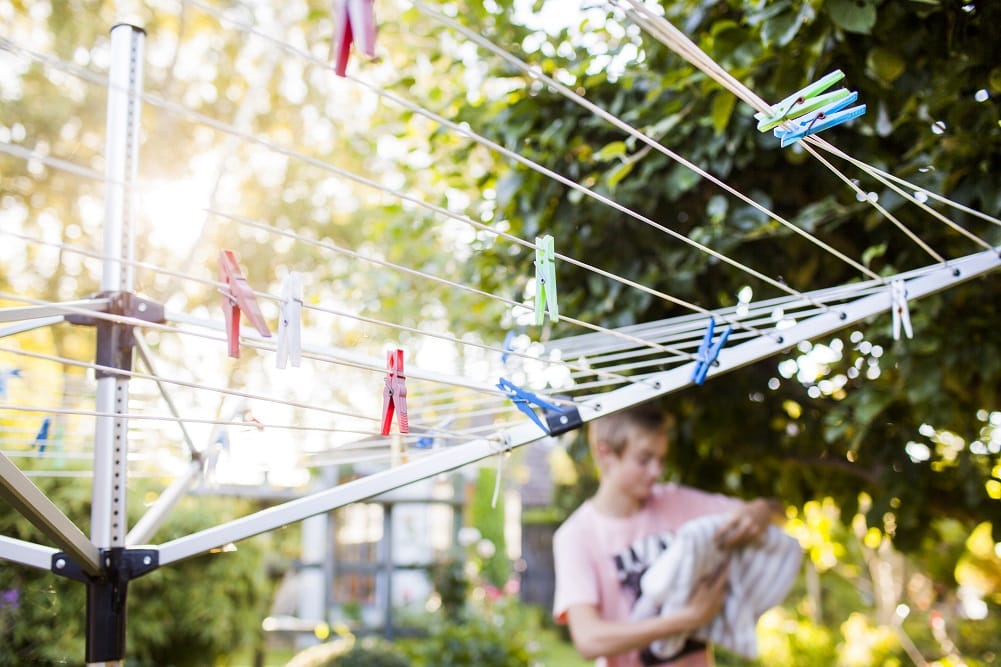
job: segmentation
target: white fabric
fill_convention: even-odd
[[[799,543],[776,526],[771,526],[759,540],[736,550],[724,551],[717,547],[715,537],[718,530],[730,520],[731,515],[712,515],[688,521],[678,529],[667,548],[648,569],[641,579],[642,594],[633,609],[632,618],[639,619],[675,613],[687,602],[695,585],[718,569],[725,559],[729,559],[729,581],[722,610],[710,623],[693,633],[692,638],[717,645],[749,658],[757,658],[756,623],[761,614],[784,598],[798,573],[802,555]],[[653,643],[651,650],[660,660],[668,658],[680,650],[688,637],[684,635],[675,635]]]

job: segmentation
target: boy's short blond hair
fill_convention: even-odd
[[[603,446],[616,456],[621,456],[630,440],[637,434],[666,434],[668,427],[667,415],[654,404],[648,402],[599,418],[590,423],[588,433],[589,447],[594,457],[599,447]]]

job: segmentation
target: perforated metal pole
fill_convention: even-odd
[[[116,415],[98,418],[95,431],[95,442],[91,539],[101,554],[105,577],[88,583],[87,608],[87,663],[92,664],[117,663],[124,655],[125,601],[128,579],[121,576],[126,533],[126,486],[128,439],[128,377],[106,372],[97,378],[96,412]],[[120,24],[111,29],[111,51],[106,130],[105,209],[101,289],[104,294],[131,294],[134,281],[133,260],[135,242],[133,186],[138,174],[138,148],[142,85],[142,66],[145,32],[135,26]],[[120,324],[104,323],[98,325],[98,364],[118,368],[131,367],[131,329]]]
[[[139,28],[128,25],[118,25],[111,29],[111,64],[106,132],[105,209],[101,290],[105,292],[132,292],[134,273],[131,262],[134,255],[134,212],[133,189],[138,167],[138,142],[142,84],[142,61],[145,33]],[[127,419],[123,417],[98,417],[96,427],[91,538],[99,549],[125,545],[125,484],[127,445]],[[124,415],[128,408],[128,378],[111,375],[97,379],[97,412]],[[108,332],[99,329],[98,336]]]

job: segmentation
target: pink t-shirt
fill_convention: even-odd
[[[650,498],[640,511],[630,517],[611,517],[598,512],[591,499],[586,501],[559,527],[554,536],[555,593],[554,615],[558,623],[566,623],[567,610],[575,604],[595,605],[601,618],[611,621],[628,621],[632,607],[638,596],[640,578],[652,561],[664,550],[666,543],[659,535],[670,534],[688,520],[706,515],[732,512],[742,506],[741,501],[718,494],[712,494],[673,483],[655,486]],[[637,667],[642,665],[639,650],[625,654],[599,659],[596,664],[600,667]],[[709,664],[708,649],[701,649],[668,663],[673,667],[704,667]]]

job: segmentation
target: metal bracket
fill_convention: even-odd
[[[578,409],[571,401],[562,406],[560,411],[556,411],[545,409],[545,416],[550,436],[556,436],[581,427],[583,422]]]
[[[159,566],[159,552],[154,549],[128,549],[117,547],[100,551],[102,573],[96,576],[87,576],[78,565],[63,552],[52,554],[52,573],[85,583],[87,589],[87,618],[86,663],[98,663],[122,660],[125,653],[126,605],[129,582],[154,570]]]
[[[80,325],[97,327],[97,346],[95,363],[100,366],[128,371],[132,370],[132,351],[135,343],[132,325],[113,322],[89,315],[79,314],[69,314],[64,318],[68,323]],[[94,298],[107,298],[109,302],[105,313],[156,323],[166,322],[163,304],[140,298],[130,292],[103,292],[97,294]],[[96,377],[118,377],[118,374],[105,370],[96,370]]]

